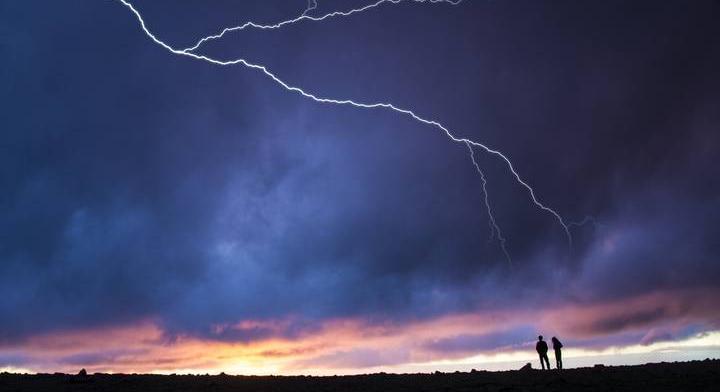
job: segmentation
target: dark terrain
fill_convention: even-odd
[[[385,392],[404,391],[584,391],[716,391],[720,382],[720,359],[679,363],[664,363],[633,366],[581,368],[558,371],[523,370],[499,372],[474,371],[470,373],[402,374],[381,374],[349,376],[314,377],[236,376],[221,375],[213,376],[183,376],[100,374],[88,375],[44,374],[28,375],[0,373],[0,391],[203,391],[271,391],[275,392],[294,391],[381,391]]]

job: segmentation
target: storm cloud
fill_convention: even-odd
[[[489,230],[480,182],[463,144],[453,144],[437,130],[392,112],[317,104],[282,89],[258,73],[239,67],[220,68],[172,55],[148,40],[126,8],[113,2],[66,1],[38,6],[14,1],[0,4],[0,92],[4,109],[0,117],[0,345],[10,345],[38,334],[126,325],[154,319],[169,341],[180,336],[244,343],[276,337],[298,339],[321,330],[324,321],[348,318],[379,325],[414,322],[453,314],[606,303],[639,296],[698,288],[720,290],[720,164],[720,56],[717,2],[603,2],[599,4],[467,1],[458,6],[401,4],[345,20],[227,38],[207,47],[209,53],[258,59],[285,78],[323,95],[393,102],[439,120],[458,133],[505,152],[542,201],[574,223],[592,216],[583,226],[572,225],[572,246],[554,217],[534,207],[501,160],[477,150],[478,162],[487,176],[490,200],[513,260],[508,264]],[[195,18],[208,4],[138,3],[152,29],[180,47],[243,15],[291,15],[296,5],[223,5],[202,20]],[[518,329],[489,335],[462,335],[431,343],[425,348],[440,352],[492,350],[532,340],[534,319]],[[594,320],[583,331],[605,337],[641,326],[646,329],[688,314],[653,304],[632,313]],[[359,348],[348,355],[329,354],[316,360],[369,366],[410,358],[402,351],[380,354]],[[693,322],[717,327],[717,315],[693,311]],[[67,358],[73,364],[88,360],[80,355]],[[1,356],[3,363],[23,361]],[[106,359],[114,353],[92,353]]]

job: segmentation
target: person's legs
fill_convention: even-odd
[[[562,359],[561,352],[560,350],[556,350],[555,353],[556,359],[556,363],[557,369],[562,369]]]
[[[542,369],[544,370],[545,368],[545,364],[543,360],[543,355],[541,354],[539,354],[539,357]]]
[[[541,362],[543,365],[543,369],[545,369],[545,365],[547,365],[547,370],[551,370],[550,369],[549,359],[546,352],[545,354],[541,355]],[[544,364],[543,362],[544,360]]]

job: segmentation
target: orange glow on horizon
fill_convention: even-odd
[[[698,292],[659,293],[614,303],[564,306],[557,309],[475,313],[450,315],[428,320],[419,320],[402,323],[370,323],[356,319],[341,319],[325,320],[318,328],[292,337],[276,337],[247,342],[230,342],[185,335],[168,338],[156,320],[148,320],[132,325],[60,332],[34,336],[16,344],[0,346],[0,356],[29,358],[28,362],[6,367],[37,372],[76,372],[80,367],[92,372],[133,373],[214,373],[225,372],[231,374],[341,374],[388,370],[397,372],[422,370],[427,366],[443,366],[464,369],[475,364],[534,360],[534,334],[506,348],[490,350],[439,351],[429,348],[429,343],[465,336],[477,336],[506,331],[512,328],[533,325],[548,335],[556,333],[563,339],[602,337],[621,332],[646,331],[661,327],[673,331],[687,324],[712,317],[720,318],[720,311],[712,309],[712,301],[697,303]],[[667,342],[643,344],[636,342],[613,348],[569,347],[566,358],[609,354],[610,350],[632,354],[650,352],[658,348],[671,349]],[[620,331],[595,331],[599,320],[609,320],[655,309],[660,304],[669,318],[652,323],[630,322]],[[212,326],[218,332],[262,326],[280,331],[290,320],[245,320],[239,323]],[[720,346],[720,333],[708,342]],[[693,339],[707,338],[699,335]]]

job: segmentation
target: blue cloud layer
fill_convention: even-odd
[[[717,155],[720,52],[710,43],[718,28],[711,17],[718,4],[669,2],[638,11],[636,4],[606,4],[597,6],[471,3],[445,10],[401,7],[367,15],[368,20],[307,27],[307,34],[281,33],[243,38],[241,48],[223,43],[208,50],[231,50],[261,57],[282,74],[319,92],[354,97],[384,97],[446,121],[453,129],[506,151],[543,200],[569,218],[593,214],[599,224],[574,229],[575,243],[570,256],[562,231],[552,217],[535,209],[498,159],[478,154],[488,176],[490,197],[515,262],[509,266],[490,237],[479,180],[463,146],[453,145],[434,130],[391,113],[313,104],[282,90],[259,75],[243,69],[223,69],[171,56],[150,43],[124,8],[112,3],[64,2],[42,8],[16,3],[0,5],[1,91],[4,111],[0,118],[0,207],[0,341],[14,341],[37,333],[127,323],[153,317],[172,335],[191,334],[220,340],[247,341],[279,334],[290,338],[317,327],[316,321],[339,316],[398,321],[483,309],[507,309],[613,299],[655,291],[717,285],[720,269],[717,262],[720,213]],[[291,318],[299,320],[279,330],[255,329],[218,333],[214,326],[246,320]],[[172,37],[187,26],[166,20],[148,5],[148,19]],[[607,320],[596,327],[598,333],[618,331],[639,320]],[[483,348],[493,345],[467,336],[460,344]],[[638,321],[663,318],[662,310],[651,310]]]

